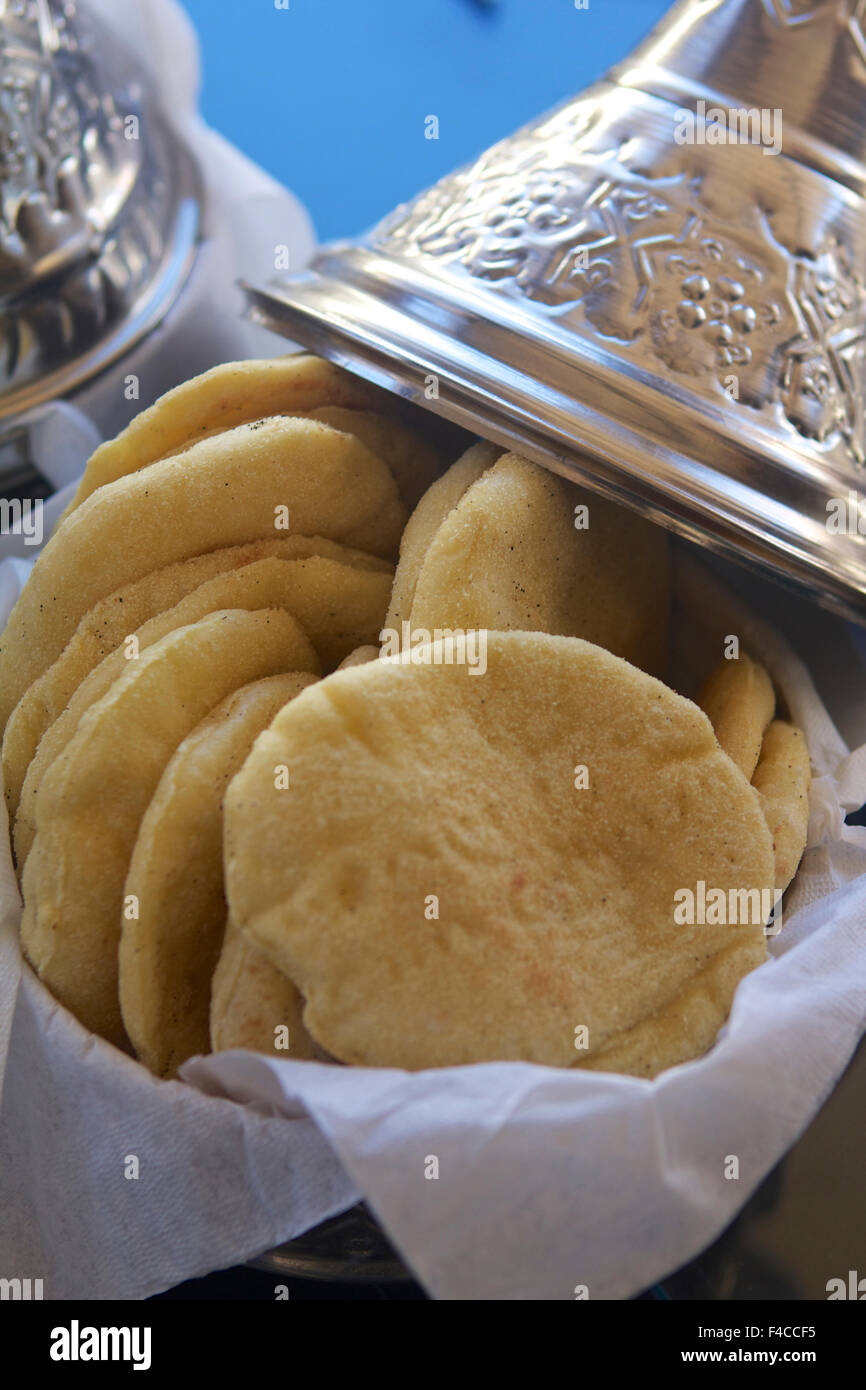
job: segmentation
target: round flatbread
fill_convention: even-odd
[[[250,360],[220,364],[164,393],[151,407],[140,412],[117,437],[100,445],[90,458],[75,497],[64,517],[98,489],[159,460],[172,456],[205,438],[246,423],[277,415],[302,415],[324,405],[363,409],[378,408],[388,396],[369,384],[322,359],[301,352],[272,359]]]
[[[304,1001],[291,980],[273,967],[263,953],[244,936],[229,917],[226,926],[223,948],[213,977],[211,997],[210,1036],[213,1051],[243,1048],[294,1060],[313,1060],[323,1055],[307,1032],[302,1020]]]
[[[221,950],[226,915],[222,847],[222,801],[229,781],[242,764],[257,737],[284,705],[315,680],[315,676],[297,673],[273,676],[246,686],[227,697],[183,740],[167,764],[141,823],[124,888],[124,902],[135,901],[136,913],[124,913],[119,952],[119,996],[124,1025],[137,1056],[155,1075],[172,1076],[188,1057],[208,1051],[211,980]]]
[[[162,566],[211,549],[278,535],[281,525],[300,535],[317,535],[384,556],[396,551],[406,516],[389,469],[354,437],[313,420],[277,418],[238,427],[192,446],[186,452],[101,487],[71,514],[42,551],[0,638],[0,724],[3,728],[23,692],[60,654],[86,611],[116,588]]]
[[[362,633],[368,634],[377,626],[388,589],[388,576],[371,572],[359,572],[317,556],[306,560],[282,560],[271,557],[216,574],[166,612],[158,614],[101,661],[76,690],[65,709],[44,734],[25,776],[13,833],[16,862],[21,873],[35,836],[39,790],[49,769],[66,748],[88,710],[104,696],[130,663],[166,635],[214,612],[227,609],[283,609],[298,620],[287,662],[288,669],[320,673],[322,664],[303,624],[307,618],[320,634],[327,628],[329,639],[339,637],[338,650],[352,649]],[[338,611],[341,595],[357,625],[347,634],[345,616]]]
[[[64,710],[80,685],[102,660],[149,619],[172,608],[196,588],[217,575],[269,557],[286,560],[319,557],[353,569],[371,570],[393,579],[393,567],[387,561],[321,538],[289,535],[211,551],[149,573],[133,583],[124,585],[87,611],[61,655],[23,694],[7,723],[2,744],[3,781],[10,823],[14,822],[26,773],[44,734]],[[322,595],[327,599],[333,627],[343,621],[340,595]],[[313,580],[318,567],[310,567],[306,581]],[[323,659],[328,670],[333,663],[330,654]],[[369,586],[362,580],[359,593],[367,593]],[[333,655],[344,649],[339,641]]]
[[[754,793],[717,744],[710,723],[697,707],[633,666],[586,642],[534,633],[489,633],[485,676],[449,663],[445,642],[337,673],[297,697],[261,736],[225,797],[226,879],[230,909],[240,928],[304,994],[304,1025],[320,1045],[343,1062],[410,1069],[509,1059],[570,1067],[578,1029],[587,1029],[586,1060],[661,1011],[675,1008],[710,962],[728,958],[722,1007],[727,1010],[736,980],[766,958],[763,923],[772,908],[773,856],[770,837]],[[681,921],[689,893],[698,916],[702,884],[748,919],[737,924]],[[704,1047],[708,1029],[692,1010],[676,1032],[674,1054],[683,1061]],[[288,768],[289,789],[274,788],[274,765]]]
[[[338,406],[325,406],[308,412],[308,416],[359,438],[366,447],[385,462],[395,479],[401,499],[408,510],[414,508],[423,494],[442,472],[445,462],[441,453],[415,430],[392,416],[370,411],[360,411]]]
[[[749,781],[752,777],[757,765],[765,732],[773,718],[776,701],[772,682],[765,668],[742,652],[737,659],[723,659],[713,670],[700,691],[697,702],[710,719],[720,745]]]
[[[775,861],[775,884],[777,891],[784,892],[793,879],[807,843],[811,771],[809,751],[802,730],[784,721],[774,720],[766,730],[758,763],[752,779],[773,840]]]
[[[409,620],[416,585],[423,561],[432,540],[442,523],[468,489],[496,460],[502,451],[498,446],[481,441],[469,448],[423,495],[409,518],[400,543],[400,551],[386,623],[387,628],[400,633],[403,623]]]
[[[296,621],[282,610],[232,611],[219,612],[170,634],[142,654],[85,717],[63,756],[54,762],[40,792],[36,836],[23,876],[24,910],[21,932],[23,950],[50,990],[86,1027],[119,1046],[127,1045],[118,1002],[117,955],[124,904],[123,887],[141,821],[168,761],[180,742],[225,696],[245,684],[285,670],[299,631]]]
[[[584,638],[659,676],[665,674],[668,658],[671,571],[667,533],[620,507],[580,491],[540,466],[509,453],[500,458],[465,493],[438,528],[424,556],[411,607],[410,626],[416,637],[454,629],[524,630]]]

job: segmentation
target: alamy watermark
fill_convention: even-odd
[[[414,665],[466,665],[470,675],[483,675],[487,669],[487,629],[435,629],[413,628],[408,621],[403,621],[399,632],[394,628],[385,628],[378,634],[381,645],[380,658],[401,658]]]
[[[151,1327],[127,1326],[83,1326],[74,1318],[68,1326],[60,1325],[52,1329],[49,1356],[54,1361],[118,1361],[131,1362],[133,1371],[150,1370],[152,1358],[152,1331]]]
[[[762,146],[762,155],[779,155],[782,149],[782,128],[783,114],[781,108],[729,108],[708,106],[704,99],[698,99],[695,110],[680,108],[675,113],[674,141],[679,145],[734,145],[745,144]]]
[[[40,546],[43,539],[43,501],[38,499],[0,498],[0,535],[23,535],[25,545]]]
[[[851,536],[866,535],[866,497],[862,497],[854,490],[848,492],[847,496],[830,498],[826,503],[826,529],[832,534],[843,534]]]
[[[38,1301],[44,1299],[44,1282],[42,1278],[0,1277],[0,1301]]]
[[[673,918],[676,925],[703,925],[718,926],[745,925],[762,926],[766,936],[775,936],[782,928],[782,889],[738,888],[724,889],[708,887],[705,881],[699,880],[694,888],[675,889]]]

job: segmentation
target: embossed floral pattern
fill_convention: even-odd
[[[662,369],[687,379],[711,379],[742,406],[765,407],[777,400],[786,421],[803,436],[823,442],[837,437],[856,460],[864,461],[864,335],[866,292],[841,243],[830,239],[813,251],[779,244],[757,198],[744,200],[727,223],[704,203],[701,174],[693,170],[653,177],[628,167],[626,140],[612,147],[608,130],[594,131],[590,108],[578,101],[571,132],[566,111],[555,117],[557,139],[550,139],[550,122],[517,135],[399,210],[374,233],[373,243],[391,254],[426,257],[488,283],[497,292],[556,314],[564,332],[595,333],[622,357],[634,348],[650,352]]]

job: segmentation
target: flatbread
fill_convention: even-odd
[[[338,644],[340,650],[352,649],[362,633],[374,629],[387,594],[388,580],[386,575],[356,571],[318,556],[303,560],[283,560],[271,557],[216,574],[164,613],[159,613],[132,635],[141,654],[169,633],[222,609],[283,609],[296,619],[291,646],[287,654],[287,669],[321,673],[321,661],[302,623],[302,618],[311,619],[314,625],[330,626],[330,593],[353,596],[352,617],[363,621]],[[76,690],[65,709],[44,734],[25,776],[13,833],[16,862],[21,873],[35,835],[39,791],[47,772],[71,741],[87,711],[106,694],[131,663],[125,643],[107,655]],[[336,633],[343,633],[343,618],[337,611],[333,616]],[[318,568],[311,583],[305,578],[311,565]],[[314,591],[322,586],[322,568],[325,572],[325,595]]]
[[[364,409],[377,408],[388,399],[385,393],[320,358],[303,353],[268,359],[249,360],[220,364],[168,391],[147,409],[141,411],[117,437],[100,445],[91,457],[66,516],[97,489],[154,462],[176,454],[203,438],[273,415],[302,415],[325,405]]]
[[[723,659],[713,670],[698,695],[698,703],[710,719],[720,745],[749,781],[752,777],[757,765],[765,732],[773,718],[776,701],[772,682],[765,668],[742,652],[737,659]]]
[[[321,1056],[321,1051],[307,1033],[302,1020],[304,1001],[291,980],[274,968],[260,950],[249,941],[229,918],[226,924],[224,943],[213,978],[210,1023],[212,1051],[242,1048],[292,1060],[311,1060]]]
[[[63,756],[53,764],[40,792],[36,838],[23,875],[24,912],[20,937],[25,954],[51,992],[89,1029],[119,1046],[127,1045],[118,1002],[117,957],[123,908],[123,888],[141,821],[166,765],[178,745],[221,699],[241,686],[284,670],[297,634],[297,623],[283,610],[231,611],[219,612],[170,634],[145,652],[86,715]]]
[[[354,437],[312,420],[277,418],[235,428],[193,446],[184,453],[103,486],[72,513],[47,544],[17,602],[0,641],[0,724],[3,728],[23,692],[59,656],[86,611],[111,592],[153,570],[220,545],[240,544],[276,534],[287,510],[290,530],[296,534],[321,536],[383,556],[395,552],[406,516],[389,469]]]
[[[400,633],[403,622],[409,620],[416,585],[423,561],[432,540],[442,523],[468,489],[496,460],[502,451],[498,446],[485,442],[479,442],[469,448],[425,493],[410,516],[402,536],[398,563],[385,627]]]
[[[360,411],[338,406],[325,406],[309,412],[309,417],[356,436],[372,452],[385,462],[395,479],[401,499],[408,510],[414,508],[423,494],[443,471],[445,460],[441,453],[415,430],[394,417],[372,411]]]
[[[26,773],[43,735],[65,709],[75,692],[98,663],[152,617],[171,608],[201,584],[226,571],[269,557],[287,560],[318,556],[355,569],[370,570],[393,577],[393,566],[384,560],[321,538],[289,535],[211,551],[154,571],[118,589],[92,607],[84,616],[60,656],[24,693],[8,720],[2,743],[3,781],[10,823],[14,822]],[[361,591],[366,592],[368,586],[362,582]],[[333,662],[327,656],[326,667]]]
[[[671,568],[667,533],[629,511],[581,491],[545,469],[512,453],[499,458],[465,493],[438,528],[424,556],[411,607],[410,624],[414,634],[459,629],[527,630],[584,638],[658,676],[667,669],[671,596]]]
[[[775,884],[777,891],[784,892],[793,879],[806,846],[808,829],[811,770],[809,752],[802,730],[785,721],[774,720],[766,730],[758,763],[752,779],[773,840],[775,860]]]
[[[700,881],[725,895],[750,892],[771,908],[774,871],[771,840],[754,793],[718,745],[709,722],[697,707],[633,666],[584,641],[524,632],[489,633],[485,676],[448,663],[445,642],[428,644],[424,665],[413,652],[344,670],[302,693],[264,732],[226,794],[226,891],[236,923],[306,997],[305,1026],[319,1044],[345,1063],[410,1069],[512,1059],[566,1067],[574,1064],[576,1028],[588,1028],[587,1061],[651,1017],[691,996],[698,975],[725,952],[732,958],[712,1004],[688,1009],[667,1053],[683,1060],[703,1049],[722,1002],[728,1008],[736,980],[766,958],[763,917],[737,925],[681,925],[676,919],[677,894],[687,889],[697,901]],[[290,792],[275,792],[272,771],[277,762],[289,768]]]
[[[124,901],[134,898],[138,912],[123,919],[119,953],[119,997],[125,1028],[138,1058],[156,1075],[171,1077],[189,1056],[208,1052],[211,979],[222,948],[226,911],[223,878],[222,835],[222,803],[227,784],[243,763],[255,739],[284,705],[316,679],[311,675],[295,673],[273,676],[246,686],[225,698],[182,742],[169,760],[141,823],[124,888]]]

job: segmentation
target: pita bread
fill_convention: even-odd
[[[304,1024],[317,1043],[345,1063],[413,1069],[510,1059],[567,1067],[575,1062],[575,1029],[588,1028],[587,1061],[667,1009],[674,1035],[666,1054],[681,1060],[699,1053],[739,978],[766,958],[763,918],[738,925],[681,925],[674,914],[683,889],[696,897],[701,880],[723,894],[772,895],[774,872],[771,839],[753,791],[720,748],[702,711],[637,668],[584,641],[527,632],[490,633],[484,677],[446,662],[445,642],[428,644],[423,665],[414,652],[345,670],[308,689],[277,716],[229,787],[225,810],[227,895],[236,924],[305,997]],[[719,959],[712,1003],[690,1005],[677,1026],[678,1001],[693,996],[698,975]],[[289,790],[274,790],[273,766],[289,768]]]
[[[182,740],[227,694],[250,682],[284,670],[298,631],[296,622],[283,610],[221,611],[168,635],[144,653],[85,716],[62,758],[55,761],[41,788],[37,818],[37,835],[24,871],[21,940],[25,954],[51,992],[89,1029],[119,1046],[127,1045],[118,1001],[117,958],[124,904],[123,888],[141,821],[169,759]]]
[[[189,1056],[208,1052],[211,981],[222,947],[226,913],[222,855],[222,800],[229,781],[242,764],[257,736],[286,703],[316,679],[311,674],[275,675],[241,688],[227,697],[181,742],[166,766],[141,823],[125,883],[124,900],[137,902],[137,915],[123,918],[119,952],[119,997],[124,1024],[137,1056],[156,1075],[171,1076]]]
[[[389,469],[355,438],[315,421],[278,418],[232,429],[192,447],[176,458],[159,462],[101,488],[75,510],[45,546],[11,614],[0,643],[0,724],[3,728],[25,689],[57,659],[87,610],[118,587],[160,567],[213,548],[215,540],[226,547],[276,535],[279,523],[286,518],[293,533],[320,536],[386,557],[396,549],[406,516]]]

